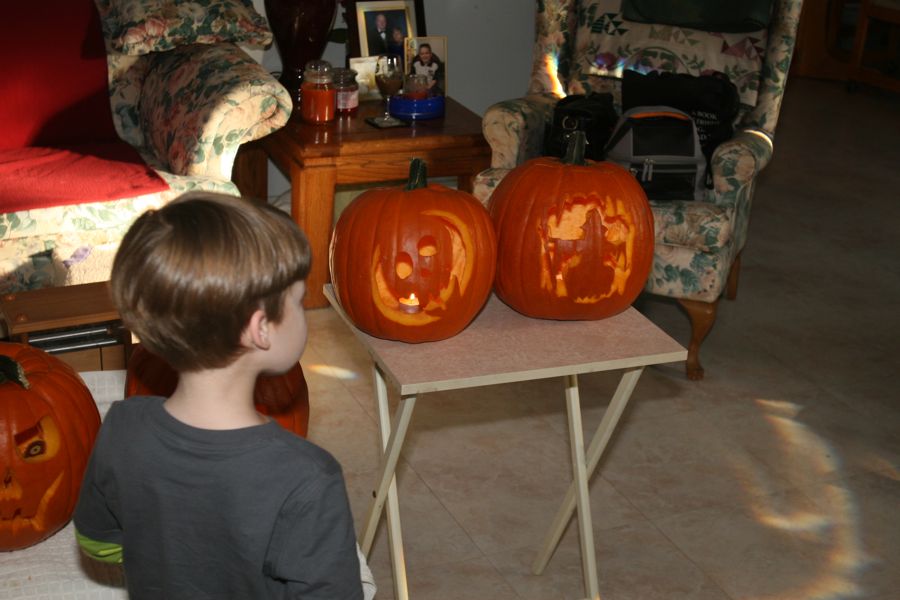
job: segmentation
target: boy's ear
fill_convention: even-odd
[[[257,309],[252,314],[245,331],[246,342],[248,346],[255,347],[265,350],[268,350],[271,344],[269,338],[269,322],[265,313],[262,309]]]

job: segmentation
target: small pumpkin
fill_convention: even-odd
[[[427,182],[425,162],[415,158],[411,163],[407,186],[370,189],[359,196],[343,211],[335,227],[330,248],[330,269],[336,296],[343,309],[359,329],[376,337],[413,343],[442,340],[456,335],[468,325],[483,307],[491,291],[496,259],[496,238],[490,218],[483,206],[470,194]]]
[[[584,159],[584,134],[578,131],[570,140],[566,156],[562,159],[546,157],[530,160],[511,171],[499,184],[491,198],[490,211],[498,237],[498,253],[495,292],[508,306],[530,317],[566,320],[603,319],[625,310],[642,291],[652,266],[654,247],[653,218],[646,195],[636,179],[625,169],[609,162],[595,163]]]
[[[308,389],[301,365],[298,363],[283,375],[262,376],[258,377],[254,393],[254,401],[256,410],[276,420],[282,427],[303,437],[308,434],[309,414]],[[132,348],[127,367],[125,386],[125,397],[144,395],[168,397],[174,392],[178,382],[178,374],[165,360],[147,350],[141,345],[137,345]]]
[[[39,349],[21,344],[0,342],[0,453],[3,459],[0,469],[0,551],[21,549],[42,541],[60,529],[69,521],[76,505],[83,475],[100,425],[100,416],[90,391],[74,369],[59,359]]]

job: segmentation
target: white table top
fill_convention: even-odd
[[[514,311],[493,295],[477,318],[457,336],[437,342],[412,344],[375,338],[357,329],[336,300],[332,285],[327,283],[323,288],[326,298],[361,341],[386,378],[403,396],[430,392],[643,366],[686,360],[687,352],[682,346],[633,308],[607,319],[592,321],[558,321],[528,318]]]

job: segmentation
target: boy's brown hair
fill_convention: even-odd
[[[134,222],[124,237],[115,258],[111,278],[113,300],[126,326],[137,335],[148,350],[164,358],[177,372],[226,367],[242,353],[240,337],[254,311],[262,307],[271,322],[280,322],[286,293],[293,284],[306,278],[310,264],[310,249],[305,235],[287,215],[269,206],[234,197],[211,193],[188,193],[160,209],[146,212]]]

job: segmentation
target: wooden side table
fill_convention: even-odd
[[[593,600],[600,600],[588,487],[589,479],[594,472],[645,366],[686,360],[688,351],[633,308],[600,321],[556,321],[527,318],[509,308],[493,296],[478,317],[460,334],[438,343],[408,344],[375,338],[357,330],[335,298],[332,286],[325,286],[324,295],[360,340],[374,361],[376,395],[383,452],[372,503],[358,540],[364,554],[369,554],[382,513],[387,515],[388,539],[394,578],[394,597],[398,600],[408,599],[395,471],[418,395],[431,392],[556,377],[562,380],[567,410],[573,479],[532,566],[535,573],[540,574],[554,552],[570,519],[577,512],[585,596]],[[577,375],[608,370],[622,370],[622,378],[586,451],[585,450]],[[388,384],[399,390],[400,400],[393,420],[390,415],[387,388]]]
[[[329,124],[311,125],[294,116],[284,128],[262,139],[242,146],[235,163],[234,179],[243,195],[257,199],[267,198],[267,158],[271,159],[291,182],[291,215],[309,238],[313,256],[312,268],[307,282],[306,309],[328,306],[321,287],[329,281],[328,248],[333,225],[334,194],[336,185],[399,181],[407,178],[411,159],[417,157],[427,161],[429,177],[456,176],[460,189],[471,192],[474,176],[490,166],[491,151],[482,134],[482,118],[450,98],[446,98],[446,115],[440,119],[420,121],[404,128],[378,129],[366,123],[364,118],[383,114],[383,102],[362,102],[357,116],[340,118]]]

